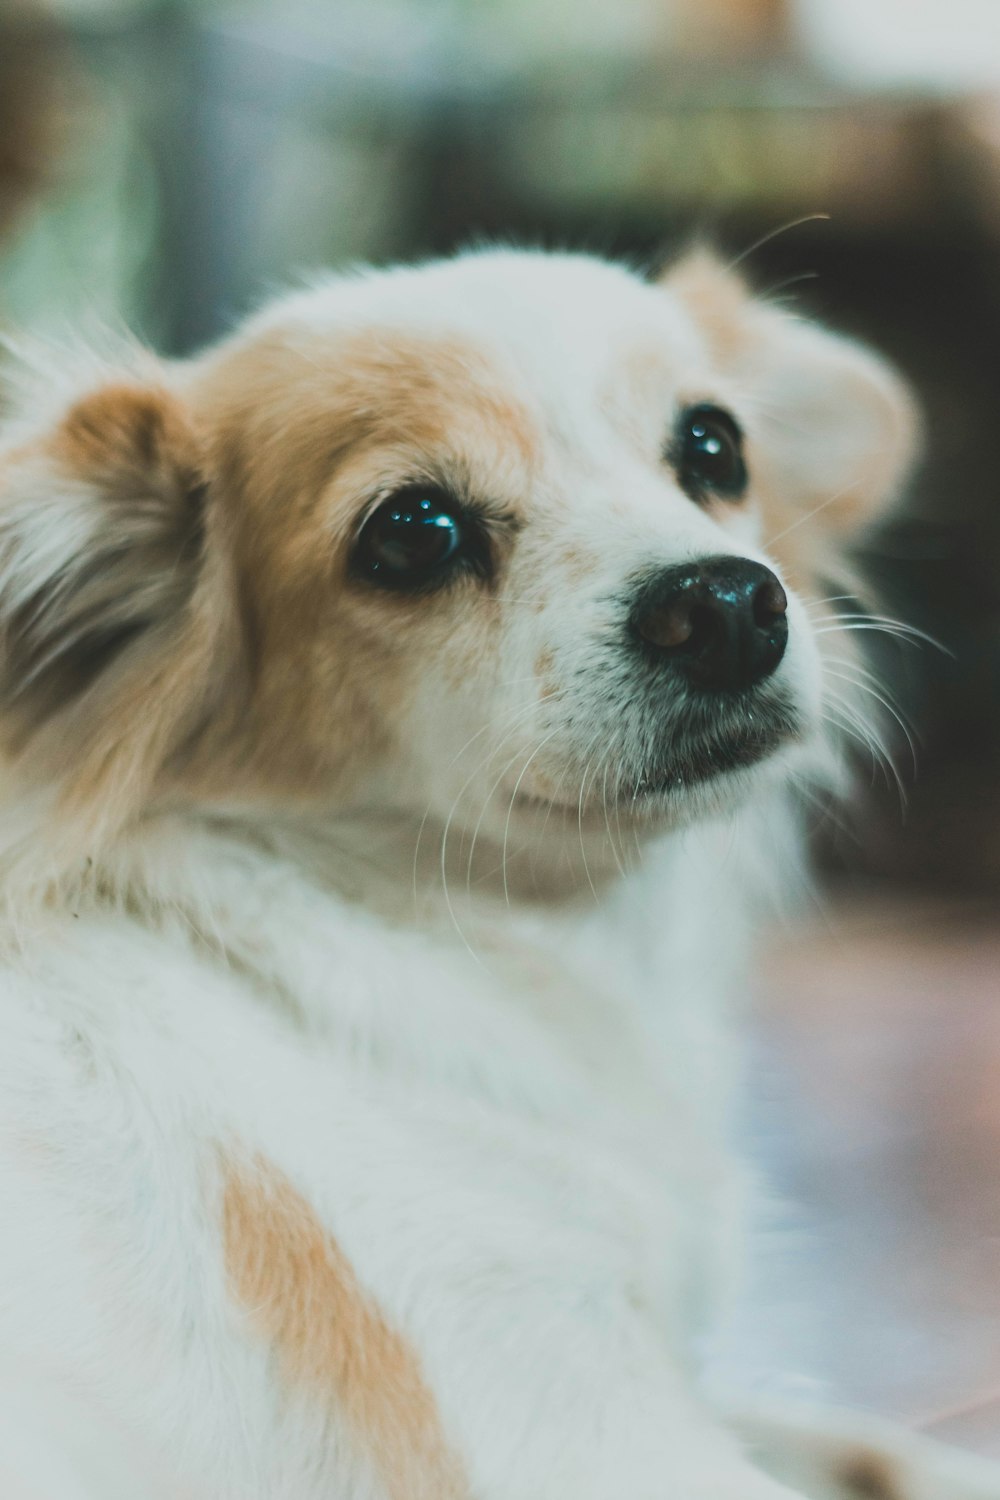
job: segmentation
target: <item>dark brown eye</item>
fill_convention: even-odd
[[[746,490],[748,478],[743,452],[742,432],[734,418],[724,409],[708,404],[684,408],[679,418],[675,436],[669,455],[676,469],[679,481],[686,493],[696,500],[715,495],[731,499],[739,498]]]
[[[479,564],[481,539],[477,525],[450,496],[434,488],[414,487],[402,490],[382,503],[367,519],[357,539],[352,562],[353,571],[382,587],[414,591],[432,588],[444,583],[462,564]]]

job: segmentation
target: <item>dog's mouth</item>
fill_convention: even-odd
[[[738,770],[750,768],[766,759],[797,733],[797,727],[790,715],[780,715],[712,735],[675,747],[663,761],[649,768],[638,780],[631,795],[636,802],[656,797],[682,794],[689,789],[702,786]]]
[[[643,766],[631,772],[624,763],[605,774],[595,764],[587,771],[579,797],[547,796],[536,789],[522,786],[517,795],[517,802],[540,807],[565,806],[584,822],[592,812],[603,819],[611,808],[617,809],[617,816],[642,815],[681,804],[692,794],[711,792],[741,771],[749,770],[771,757],[781,747],[800,737],[801,725],[797,714],[788,706],[775,704],[748,714],[725,726],[687,726],[683,734],[677,735]]]

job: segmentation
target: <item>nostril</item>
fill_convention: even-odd
[[[779,619],[786,615],[788,602],[786,593],[779,581],[772,577],[760,585],[754,594],[752,605],[754,621],[759,628],[768,629]]]
[[[694,612],[689,601],[679,600],[668,605],[650,609],[640,616],[638,623],[639,632],[649,644],[665,650],[674,649],[689,642],[695,630]]]
[[[639,617],[637,624],[638,632],[647,643],[661,650],[687,654],[698,653],[712,644],[725,631],[722,613],[717,605],[703,602],[693,598],[686,598],[649,610]]]

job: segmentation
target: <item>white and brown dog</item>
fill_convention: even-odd
[[[721,1415],[700,1391],[695,1349],[728,1281],[740,1192],[727,1141],[730,1002],[748,988],[745,933],[762,898],[798,877],[793,784],[837,774],[827,721],[855,711],[833,693],[848,638],[816,618],[819,584],[847,527],[867,520],[901,482],[916,426],[902,385],[871,353],[759,301],[705,254],[691,255],[656,285],[589,257],[502,252],[327,281],[280,301],[200,359],[166,366],[137,351],[103,358],[34,351],[21,375],[0,448],[0,730],[3,752],[0,1025],[0,1490],[5,1500],[811,1500],[1000,1500],[1000,1471],[866,1424],[793,1412]]]

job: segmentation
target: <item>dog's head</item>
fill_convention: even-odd
[[[58,368],[34,385],[0,455],[0,720],[8,759],[30,782],[59,786],[61,812],[110,829],[154,806],[297,807],[323,815],[377,809],[492,834],[629,825],[655,828],[728,803],[820,740],[824,664],[808,608],[846,530],[867,522],[897,487],[914,448],[914,413],[899,380],[872,353],[754,298],[708,255],[693,254],[654,285],[590,257],[491,251],[436,265],[334,279],[279,301],[220,347],[188,365],[92,372],[62,395]]]

